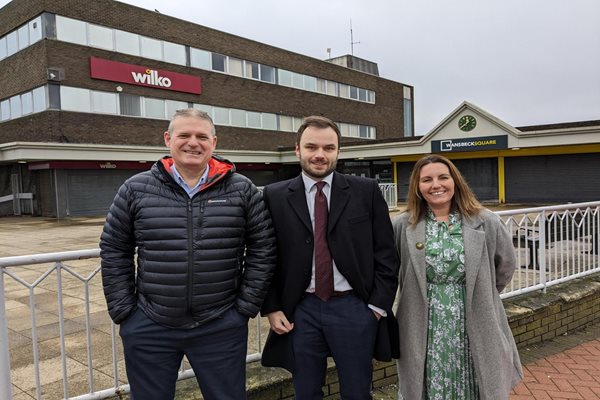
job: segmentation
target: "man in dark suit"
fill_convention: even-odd
[[[397,326],[391,310],[398,283],[398,260],[394,248],[393,233],[387,205],[375,180],[335,173],[340,143],[340,131],[334,122],[324,117],[311,116],[305,119],[297,133],[296,152],[303,172],[298,177],[266,186],[263,193],[272,217],[277,239],[278,258],[275,276],[261,311],[269,319],[271,331],[263,352],[262,363],[266,366],[284,367],[292,373],[296,400],[322,399],[328,356],[332,356],[336,364],[342,399],[371,399],[372,359],[390,360],[392,355],[397,357]]]

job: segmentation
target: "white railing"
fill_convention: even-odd
[[[60,398],[76,400],[102,399],[129,393],[129,387],[121,370],[124,360],[116,326],[108,318],[102,290],[99,261],[99,249],[84,250],[0,258],[0,400],[12,400],[13,389],[21,390],[38,399],[59,397],[45,392],[45,386],[60,381],[62,388]],[[250,321],[247,362],[260,360],[264,334],[261,325],[267,330],[268,324],[261,324],[261,318]],[[13,330],[15,336],[25,334],[17,327],[27,325],[31,339],[26,346],[11,346],[9,339],[9,329],[12,321],[6,314],[8,302],[13,304],[8,311],[26,307],[29,321],[25,323],[22,309]],[[27,345],[31,347],[31,356],[22,357],[32,359],[32,363],[22,367],[23,361],[19,359],[17,370],[10,368],[10,351],[22,352]],[[42,356],[50,342],[58,341],[59,354],[50,360]],[[178,380],[194,377],[192,370],[185,361],[180,368]],[[85,343],[84,350],[79,345],[82,337]],[[97,390],[101,383],[105,388]]]
[[[385,199],[389,209],[397,207],[398,200],[397,199],[397,185],[394,183],[379,183],[379,187]]]
[[[600,202],[590,202],[555,206],[520,209],[496,212],[502,217],[512,234],[516,252],[517,269],[512,281],[502,294],[502,298],[538,290],[543,290],[552,285],[600,271],[599,255],[600,251]]]
[[[129,392],[124,375],[122,350],[116,327],[109,319],[106,310],[99,271],[99,249],[86,250],[0,258],[0,400],[10,400],[15,390],[24,392],[38,399],[50,398],[45,385],[51,382],[54,389],[59,385],[61,394],[54,396],[69,399],[101,399]],[[497,212],[503,219],[513,235],[518,266],[512,281],[501,296],[505,298],[535,290],[544,290],[549,286],[599,271],[600,202],[551,206]],[[261,324],[258,317],[250,326],[248,362],[259,360],[268,324]],[[179,374],[180,379],[192,377],[194,372],[184,362]],[[11,352],[15,366],[11,372],[10,361]],[[9,341],[9,327],[13,336]],[[29,317],[23,315],[25,308]]]

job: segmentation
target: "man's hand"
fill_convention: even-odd
[[[285,315],[282,311],[276,311],[266,315],[269,321],[271,329],[276,333],[281,335],[282,334],[288,333],[294,328],[294,324],[288,321]]]

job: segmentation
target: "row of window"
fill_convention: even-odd
[[[1,37],[0,38],[0,60],[10,56],[38,41],[42,39],[43,36],[42,31],[42,19],[40,15],[38,17],[24,24],[15,30]]]
[[[0,102],[0,121],[6,121],[49,109],[59,109],[67,111],[107,114],[162,119],[169,119],[177,110],[191,106],[209,113],[216,125],[231,126],[275,131],[296,132],[302,122],[302,118],[271,113],[266,113],[201,104],[153,98],[122,93],[116,93],[92,90],[67,86],[47,85],[12,97]],[[372,126],[361,125],[338,122],[342,136],[370,139],[376,139],[376,128]]]
[[[58,15],[44,14],[45,18],[40,16],[18,28],[0,39],[0,60],[5,58],[42,39],[42,24],[52,25],[46,32],[55,32],[55,36],[58,40],[167,62],[197,68],[214,71],[313,92],[375,104],[375,92],[370,90],[281,69],[266,65],[191,47],[189,49],[189,63],[186,46],[94,24]]]

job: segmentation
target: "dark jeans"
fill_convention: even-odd
[[[246,400],[245,388],[246,354],[247,349],[248,319],[232,307],[218,318],[192,329],[177,329],[167,328],[157,324],[149,318],[139,309],[120,325],[120,334],[123,342],[127,375],[131,389],[132,397],[138,400],[165,400],[174,398],[178,370],[185,354],[192,367],[205,400]]]
[[[292,337],[296,369],[293,380],[297,400],[321,400],[323,396],[322,387],[325,380],[328,353],[334,358],[339,379],[342,400],[370,400],[372,383],[372,362],[377,326],[377,319],[364,301],[353,295],[332,298],[324,302],[312,294],[307,294],[296,309]]]

